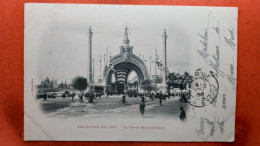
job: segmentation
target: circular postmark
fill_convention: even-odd
[[[187,95],[187,102],[191,105],[197,107],[204,107],[214,102],[218,94],[219,90],[219,85],[218,81],[215,76],[213,72],[211,71],[207,74],[203,72],[200,69],[195,72],[195,75],[192,82],[191,83],[191,87]]]

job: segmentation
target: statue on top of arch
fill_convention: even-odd
[[[124,52],[123,58],[124,56],[124,61],[130,60],[130,55],[128,50],[126,50],[128,49],[124,50],[123,54]]]

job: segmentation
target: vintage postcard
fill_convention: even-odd
[[[237,29],[238,9],[234,7],[204,7],[170,6],[113,5],[61,4],[48,4],[26,3],[25,8],[24,47],[24,140],[31,141],[45,140],[50,141],[165,141],[169,142],[180,141],[204,141],[231,142],[235,140],[235,120],[237,69]]]

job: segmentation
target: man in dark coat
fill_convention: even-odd
[[[162,106],[162,101],[163,95],[161,91],[159,97],[160,101],[158,102],[160,102],[160,106]]]
[[[122,103],[125,104],[126,100],[126,94],[124,93],[122,97]]]
[[[143,103],[144,107],[146,106],[145,103],[145,98],[146,97],[142,96],[141,101]]]
[[[186,121],[186,114],[183,107],[181,107],[180,110],[181,112],[179,116],[182,121]]]

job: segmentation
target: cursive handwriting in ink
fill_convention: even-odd
[[[225,92],[222,96],[222,107],[225,111],[226,107],[226,85],[225,88]]]
[[[200,38],[200,42],[203,46],[203,49],[201,50],[197,49],[197,51],[203,58],[207,63],[208,52],[207,54],[208,48],[208,30],[209,29],[205,28],[204,33],[203,35],[199,33],[200,34],[198,34]]]
[[[235,75],[234,71],[235,73],[234,68],[234,64],[229,64],[230,68],[230,72],[228,76],[227,74],[227,77],[226,77],[229,82],[230,82],[233,87],[234,89],[236,84],[236,79],[234,75]]]
[[[235,41],[234,43],[236,34],[233,28],[231,29],[233,30],[231,30],[227,28],[230,33],[230,35],[227,39],[227,37],[224,37],[226,43],[229,47],[235,51],[236,44]]]
[[[205,130],[205,125],[206,119],[202,117],[200,117],[200,126],[199,130],[197,129],[195,129],[196,133],[199,135],[204,135],[205,133],[204,128]]]
[[[220,32],[218,25],[217,27],[212,27],[216,32],[218,35]]]
[[[217,96],[216,99],[210,104],[214,107],[217,107]]]
[[[209,61],[209,65],[215,70],[215,74],[217,78],[219,74],[223,77],[225,76],[225,73],[221,70],[220,69],[220,53],[219,46],[216,46],[216,51],[212,56],[212,57],[215,62],[214,64],[213,61]]]
[[[206,136],[209,131],[210,136],[212,136],[213,138],[215,131],[215,120],[212,120],[214,121],[207,119],[209,118],[200,117],[200,127],[199,129],[195,129],[195,130],[197,134],[197,135],[201,136],[206,134]]]
[[[210,134],[213,138],[215,131],[215,121],[212,121],[206,118],[207,124],[209,125],[210,129]]]
[[[219,19],[218,22],[218,26],[214,27],[212,27],[216,32],[218,35],[220,33],[219,24]]]
[[[216,122],[219,126],[220,130],[220,133],[223,134],[224,132],[224,123],[225,125],[224,121],[220,121],[218,120],[220,119],[216,120]]]

